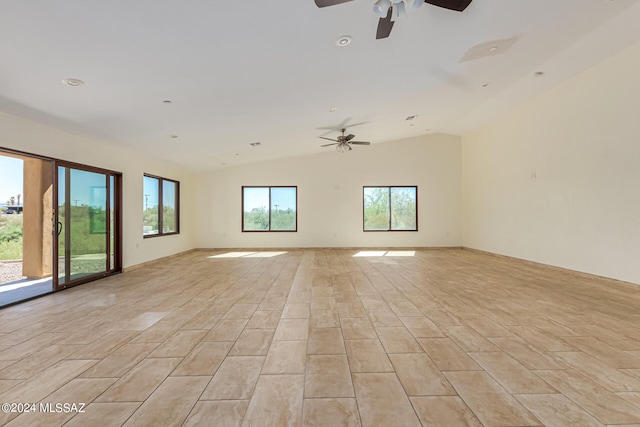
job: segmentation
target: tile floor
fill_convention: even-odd
[[[195,251],[115,276],[0,310],[0,403],[36,403],[36,413],[0,413],[0,425],[15,426],[436,426],[640,426],[640,287],[466,250],[417,250],[414,256],[352,257],[358,251],[325,249],[241,257],[213,257],[221,251]],[[55,403],[84,404],[83,412],[57,410]]]

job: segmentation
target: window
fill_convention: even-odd
[[[392,187],[363,187],[364,231],[417,231],[417,186],[394,186]]]
[[[289,231],[293,232],[297,231],[297,186],[281,187],[254,187],[242,186],[242,212],[243,216],[242,225],[242,231]]]
[[[179,182],[173,180],[145,174],[143,180],[143,237],[149,237],[179,233]]]

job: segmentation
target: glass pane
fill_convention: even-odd
[[[296,207],[297,187],[280,187],[278,188],[271,188],[271,230],[290,231],[296,231]]]
[[[178,204],[176,187],[178,185],[174,181],[162,181],[162,233],[175,233],[178,229],[178,224],[176,220],[176,207]]]
[[[107,267],[106,251],[107,235],[107,219],[106,215],[107,197],[106,175],[82,170],[70,169],[70,195],[68,208],[70,217],[70,223],[68,248],[70,256],[70,280],[106,271]]]
[[[269,229],[269,187],[243,187],[243,230],[248,231],[264,231]]]
[[[109,202],[110,210],[110,219],[109,217],[110,225],[110,240],[109,269],[112,270],[115,268],[115,205],[114,201],[115,185],[115,180],[113,175],[109,176],[110,182],[110,198]]]
[[[156,178],[144,176],[143,187],[143,192],[144,196],[143,201],[143,234],[145,235],[158,234],[159,213],[158,210],[159,184],[159,180]]]
[[[66,230],[64,228],[66,212],[67,214],[65,199],[66,201],[66,176],[65,174],[66,168],[62,167],[58,167],[58,199],[57,203],[58,219],[57,227],[56,231],[58,235],[58,284],[61,285],[66,282],[65,241]]]
[[[391,187],[391,230],[411,230],[415,231],[417,229],[416,212],[416,197],[417,189],[414,187]]]
[[[364,187],[364,230],[389,230],[389,187]]]
[[[162,189],[163,213],[163,233],[177,232],[176,210],[177,202],[177,183],[171,181],[163,180]]]

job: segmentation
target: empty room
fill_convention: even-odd
[[[640,54],[640,0],[289,0],[274,2],[0,0],[0,426],[640,426]]]

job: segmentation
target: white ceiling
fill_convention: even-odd
[[[537,94],[618,51],[640,41],[640,0],[476,0],[461,14],[425,4],[417,11],[407,8],[407,17],[397,22],[389,39],[375,40],[377,18],[372,11],[373,0],[360,0],[319,10],[313,0],[245,1],[161,0],[0,0],[0,110],[111,144],[128,147],[184,167],[199,171],[276,158],[323,152],[321,136],[334,137],[343,123],[358,139],[377,143],[437,132],[464,134],[528,97]],[[483,43],[514,38],[515,42],[504,53],[463,61],[468,50]],[[71,77],[87,82],[77,89],[63,85],[60,80]],[[343,48],[333,44],[341,35],[350,35],[354,42]],[[251,148],[248,143],[261,141],[259,148]],[[535,79],[534,72],[543,70],[544,76]],[[404,121],[409,115],[418,115],[413,121]]]

